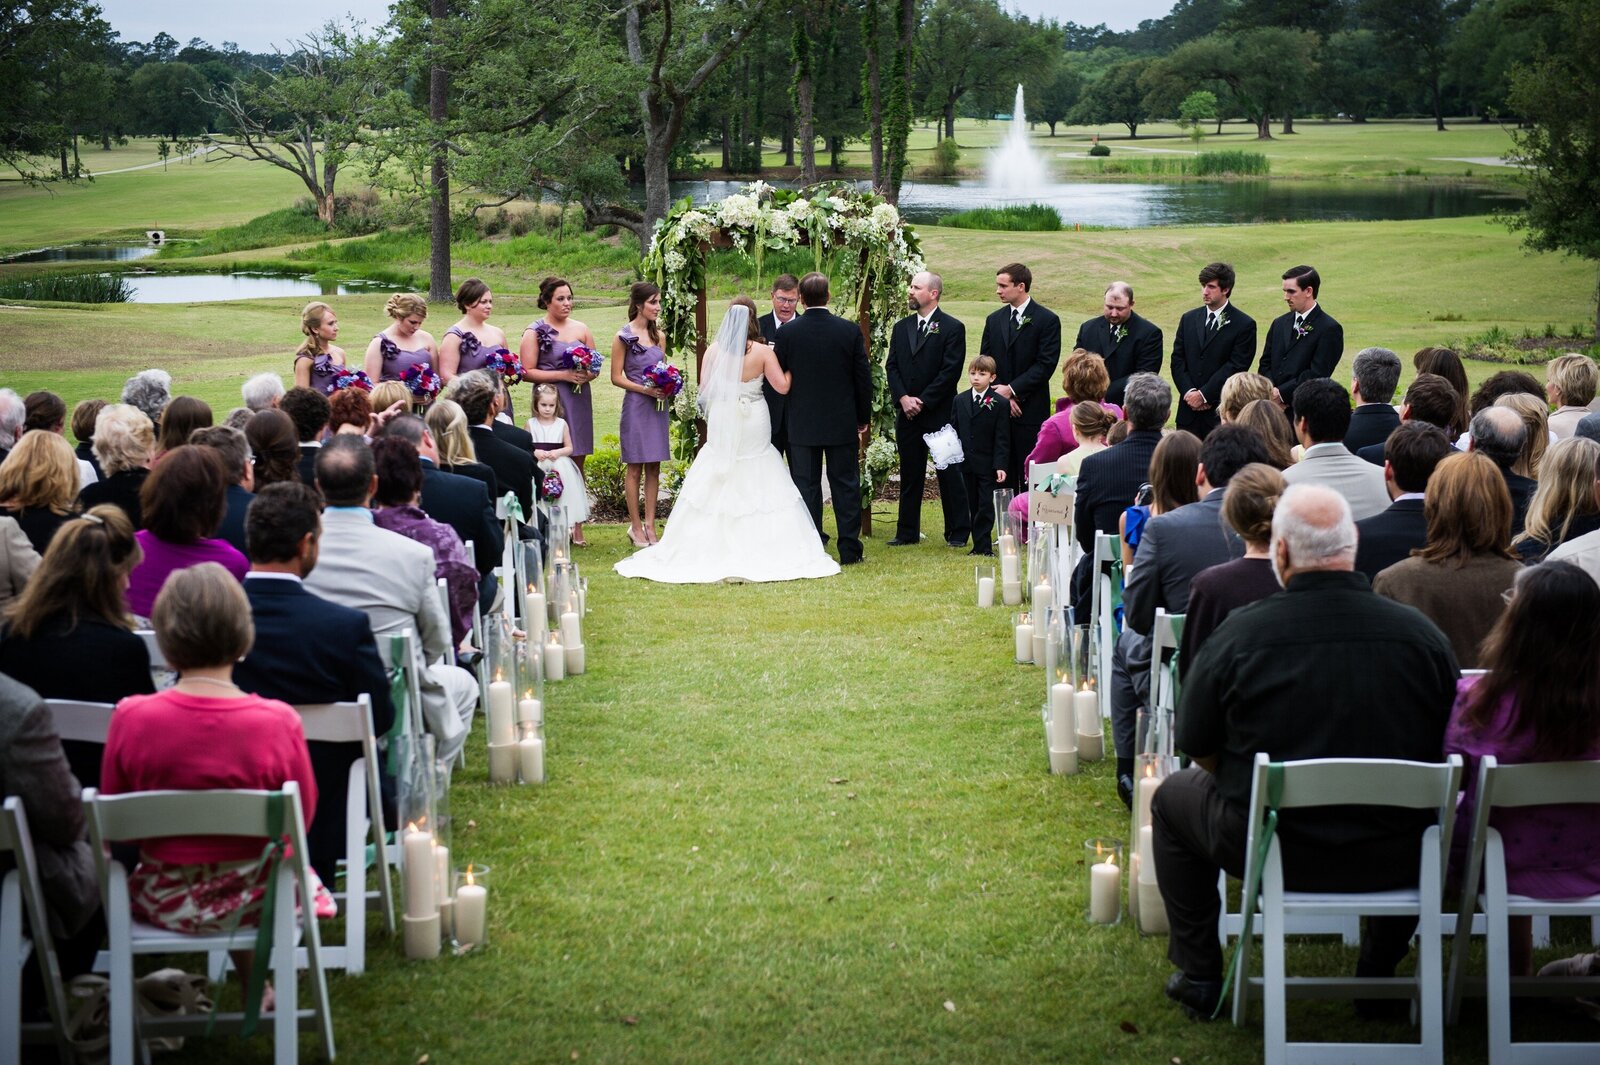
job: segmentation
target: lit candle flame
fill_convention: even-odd
[[[467,878],[467,882],[469,886],[474,884],[475,880],[473,872],[472,865],[469,863],[466,874]]]
[[[1116,854],[1113,852],[1106,855],[1106,863],[1114,867],[1116,866]]]

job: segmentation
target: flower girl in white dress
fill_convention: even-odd
[[[534,456],[547,483],[552,472],[559,477],[562,487],[560,497],[550,501],[552,506],[564,512],[576,536],[581,537],[580,524],[589,518],[589,507],[586,489],[580,470],[570,457],[573,450],[571,434],[566,421],[562,416],[559,394],[550,384],[540,384],[535,389],[535,416],[528,420],[525,427],[534,440]]]

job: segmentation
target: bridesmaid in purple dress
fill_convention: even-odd
[[[467,278],[458,289],[455,300],[464,316],[445,333],[440,345],[440,360],[438,369],[446,386],[457,376],[483,368],[494,354],[509,354],[505,332],[487,321],[493,309],[493,297],[488,285],[479,278]],[[507,394],[509,404],[512,391],[508,381]],[[508,414],[515,420],[514,413],[508,409]]]
[[[574,300],[571,284],[563,278],[547,277],[541,284],[538,304],[547,314],[528,326],[521,340],[519,356],[525,369],[524,380],[554,385],[558,391],[572,439],[572,460],[582,475],[586,457],[594,451],[593,394],[590,385],[597,375],[564,367],[564,356],[568,348],[579,344],[595,348],[593,335],[585,324],[570,317]],[[572,530],[574,546],[586,546],[580,522]]]
[[[669,412],[657,409],[657,401],[665,398],[664,392],[645,383],[644,372],[664,357],[661,334],[657,324],[660,312],[660,291],[650,282],[637,282],[630,289],[629,320],[612,343],[611,383],[626,390],[622,405],[620,427],[621,460],[625,465],[625,490],[630,523],[629,538],[637,547],[655,543],[655,507],[659,489],[660,463],[670,458]],[[641,473],[644,481],[644,522],[641,526],[639,496]]]
[[[393,321],[390,326],[375,336],[367,348],[364,359],[364,371],[375,384],[384,381],[399,381],[404,373],[416,365],[425,365],[437,369],[439,360],[437,346],[432,335],[420,328],[427,317],[427,304],[423,298],[414,294],[402,293],[391,296],[385,306],[385,312]]]
[[[315,301],[306,305],[302,312],[302,331],[307,339],[296,352],[293,365],[295,386],[315,389],[325,395],[330,395],[336,388],[334,381],[346,368],[345,351],[331,342],[338,336],[338,319],[330,306],[323,302]]]

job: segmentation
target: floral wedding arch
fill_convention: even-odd
[[[846,182],[826,182],[797,190],[779,189],[758,180],[719,202],[696,206],[688,197],[678,201],[659,224],[641,269],[644,278],[657,284],[662,293],[662,324],[668,352],[696,352],[696,383],[708,338],[706,261],[711,248],[733,248],[754,264],[756,296],[762,293],[764,254],[810,247],[815,269],[829,276],[834,310],[853,309],[867,346],[874,385],[872,420],[864,445],[863,492],[870,500],[872,483],[895,465],[893,405],[886,386],[885,365],[892,326],[905,312],[909,281],[924,268],[918,237],[893,205]],[[686,389],[675,404],[673,417],[689,440],[699,439],[693,393]]]

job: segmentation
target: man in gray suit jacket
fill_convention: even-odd
[[[427,546],[374,525],[368,504],[376,486],[373,457],[366,441],[349,434],[335,437],[320,450],[315,461],[316,482],[326,501],[316,566],[303,582],[306,590],[331,601],[366,612],[378,639],[410,628],[420,640],[426,667],[421,688],[426,730],[435,736],[439,758],[452,758],[465,743],[477,702],[478,688],[472,673],[455,665],[449,623],[437,591],[434,554]]]
[[[1200,501],[1152,518],[1145,525],[1124,590],[1125,627],[1113,653],[1111,704],[1114,743],[1116,748],[1118,793],[1126,803],[1131,800],[1138,709],[1148,703],[1152,629],[1158,607],[1176,615],[1186,612],[1191,582],[1201,571],[1243,556],[1244,544],[1222,519],[1222,505],[1226,485],[1245,464],[1270,462],[1263,440],[1254,431],[1235,425],[1221,425],[1205,438],[1197,473]]]
[[[1352,454],[1343,444],[1352,416],[1349,393],[1330,377],[1304,381],[1295,390],[1292,417],[1297,436],[1305,450],[1301,460],[1284,471],[1285,480],[1290,484],[1320,484],[1335,490],[1349,502],[1355,520],[1359,521],[1385,511],[1390,503],[1382,469]]]

